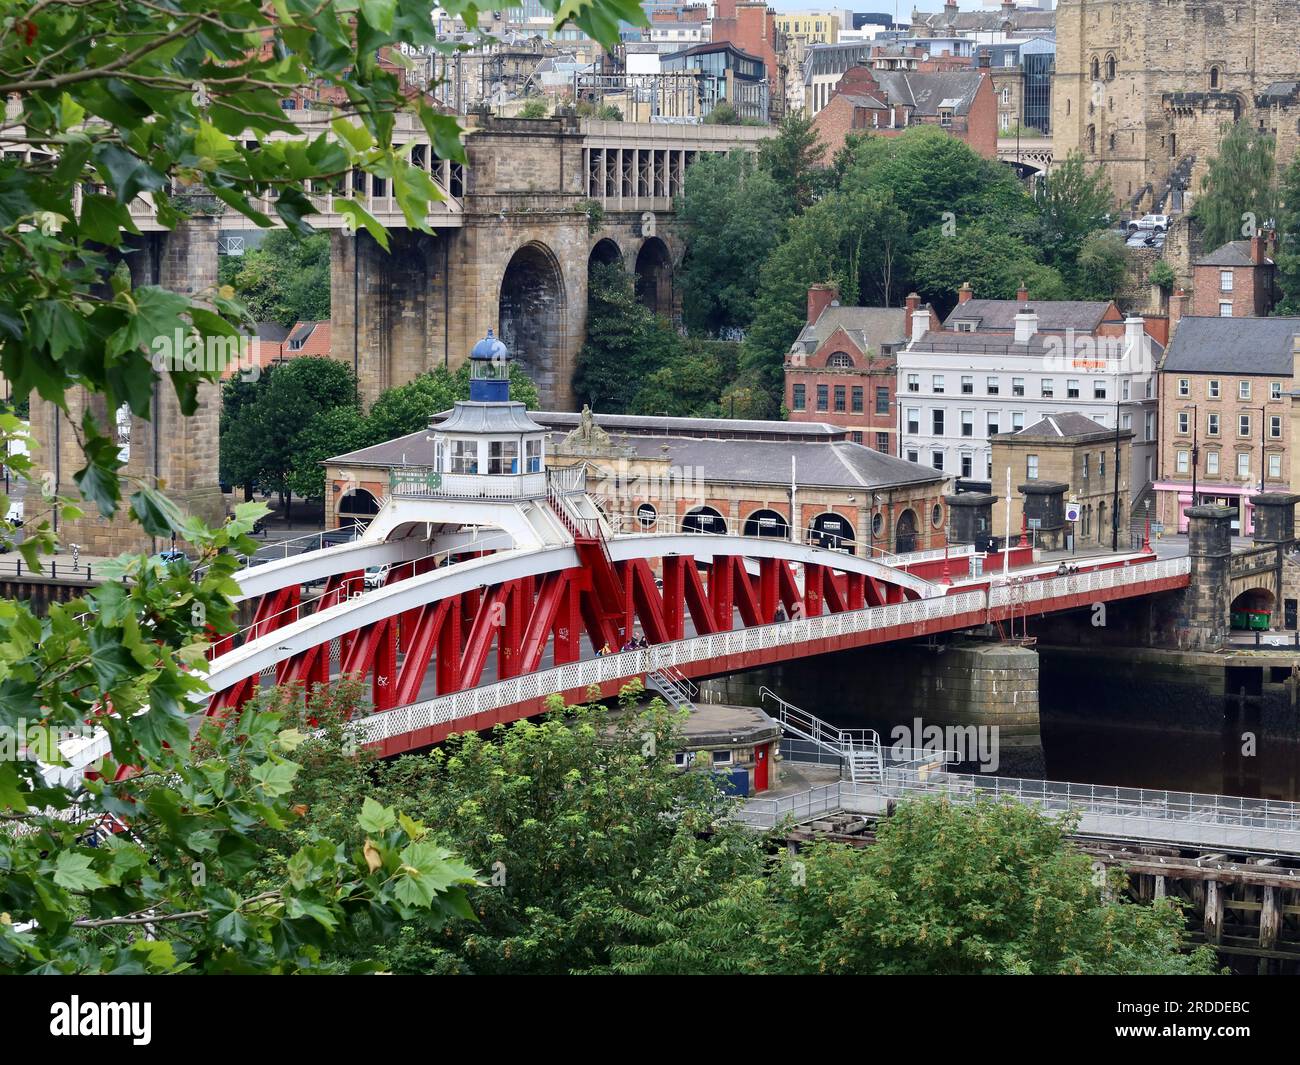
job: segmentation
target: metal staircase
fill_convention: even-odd
[[[699,691],[698,687],[674,667],[668,666],[647,673],[647,687],[661,693],[675,710],[694,710],[694,700],[698,697]]]
[[[850,779],[854,784],[881,785],[883,778],[883,755],[878,734],[872,729],[839,729],[785,700],[765,686],[760,688],[760,700],[766,702],[769,698],[776,704],[778,721],[784,732],[814,744],[826,752],[839,756],[848,767]]]

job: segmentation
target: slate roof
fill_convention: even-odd
[[[956,72],[940,72],[888,71],[872,70],[873,77],[890,98],[914,108],[918,115],[937,116],[940,105],[950,108],[957,114],[967,114],[984,75],[979,72],[964,71]]]
[[[1087,440],[1095,437],[1100,438],[1114,439],[1116,434],[1114,428],[1107,428],[1091,418],[1076,412],[1064,412],[1045,416],[1033,424],[1013,433],[999,434],[1019,438],[1053,440]],[[1121,435],[1133,436],[1132,430],[1122,430]]]
[[[1217,373],[1250,376],[1292,377],[1294,337],[1300,333],[1300,317],[1234,318],[1206,316],[1184,316],[1179,320],[1161,367],[1162,372]]]
[[[907,342],[906,308],[891,308],[844,306],[827,306],[815,322],[804,326],[796,341],[797,345],[813,344],[813,352],[838,329],[842,328],[860,349],[873,355],[883,354],[886,347],[897,348]]]
[[[1065,300],[1036,302],[1030,299],[1029,306],[1038,317],[1038,331],[1061,331],[1072,329],[1077,332],[1093,332],[1101,323],[1112,305],[1106,301],[1075,301]],[[1014,330],[1014,318],[1024,305],[1018,300],[971,299],[953,309],[944,323],[945,328],[953,329],[958,321],[977,321],[977,330]]]
[[[800,486],[862,490],[939,483],[946,479],[942,472],[848,441],[846,429],[828,424],[595,414],[595,422],[610,435],[614,446],[631,449],[642,458],[666,458],[674,467],[697,469],[703,482],[742,482],[789,485],[793,456]],[[423,430],[379,444],[329,459],[327,465],[422,466],[434,462],[433,432]],[[551,431],[553,445],[579,424],[578,413],[531,411],[528,416]],[[449,416],[447,411],[433,417],[436,426]]]
[[[1247,240],[1237,240],[1226,243],[1194,263],[1195,266],[1248,267],[1257,265],[1251,257],[1251,242]],[[1272,265],[1272,259],[1265,257],[1264,262]]]
[[[1013,30],[1026,31],[1030,30],[1055,31],[1055,11],[1045,11],[1018,9],[1005,16],[1000,8],[986,11],[959,11],[950,16],[947,12],[914,12],[913,27],[924,26],[934,31],[948,31],[963,34],[974,32],[996,32],[1001,30],[1005,22],[1009,22]]]

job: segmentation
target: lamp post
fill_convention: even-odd
[[[1115,435],[1114,458],[1114,480],[1112,502],[1112,552],[1118,552],[1119,508],[1119,487],[1121,458],[1120,457],[1120,398],[1121,394],[1120,379],[1122,360],[1116,365],[1115,386]]]
[[[1198,406],[1194,403],[1190,408],[1192,412],[1192,433],[1193,437],[1191,454],[1192,470],[1192,497],[1191,502],[1192,506],[1198,505],[1198,499],[1197,474],[1199,462],[1198,429]],[[1182,407],[1179,412],[1187,411],[1188,407]]]

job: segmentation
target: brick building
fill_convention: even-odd
[[[1073,526],[1077,546],[1111,547],[1112,541],[1112,520],[1118,498],[1118,547],[1126,550],[1130,536],[1130,500],[1133,430],[1106,428],[1085,415],[1067,411],[1046,416],[1019,431],[992,435],[992,491],[998,498],[993,509],[993,534],[1000,535],[1007,526],[1005,480],[1009,469],[1012,483],[1010,526],[1013,535],[1021,530],[1024,508],[1019,486],[1033,481],[1058,482],[1067,485],[1065,498],[1079,505],[1080,516]],[[1118,486],[1116,482],[1116,444],[1119,448]]]
[[[1253,498],[1261,489],[1261,478],[1266,491],[1288,491],[1293,478],[1290,450],[1292,431],[1293,348],[1300,329],[1300,318],[1247,318],[1231,321],[1215,316],[1184,316],[1178,321],[1158,375],[1160,432],[1159,477],[1155,486],[1160,523],[1170,532],[1187,530],[1186,507],[1212,503],[1233,509],[1232,531],[1248,536],[1253,529]]]
[[[711,42],[729,42],[742,51],[762,61],[768,85],[770,105],[775,114],[783,111],[785,71],[784,47],[776,21],[776,12],[764,2],[750,2],[746,0],[717,0],[714,17],[711,22]]]
[[[833,424],[848,429],[852,440],[888,454],[897,454],[897,410],[894,398],[896,380],[895,353],[906,343],[908,308],[848,307],[839,305],[837,289],[830,285],[814,285],[809,289],[807,323],[785,357],[785,402],[791,420]]]
[[[843,73],[830,100],[816,115],[813,126],[820,140],[827,146],[828,160],[842,147],[849,132],[864,132],[882,136],[897,136],[913,125],[935,125],[956,137],[986,158],[996,158],[998,113],[991,80],[987,73],[967,70],[962,72],[882,71],[860,64]]]
[[[1269,242],[1263,234],[1247,240],[1231,241],[1193,263],[1192,314],[1200,316],[1245,317],[1262,317],[1268,315],[1275,301],[1275,266],[1270,254]]]

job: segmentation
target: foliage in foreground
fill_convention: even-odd
[[[1102,885],[1088,859],[1073,848],[1063,826],[1024,806],[909,802],[880,827],[877,844],[860,850],[831,842],[775,857],[767,841],[724,818],[728,805],[709,774],[676,769],[671,753],[681,742],[676,719],[658,702],[631,714],[632,689],[621,714],[612,719],[599,705],[554,710],[545,720],[498,727],[489,739],[465,735],[438,751],[377,765],[344,755],[346,729],[304,745],[292,799],[310,808],[313,824],[358,835],[350,823],[367,799],[401,808],[438,827],[448,846],[481,872],[468,894],[477,921],[454,920],[442,928],[411,922],[381,946],[382,963],[399,972],[522,973],[1199,973],[1214,967],[1208,950],[1183,953],[1182,913],[1174,900],[1147,906],[1120,900],[1118,882]],[[298,844],[296,829],[268,842],[274,870]]]

